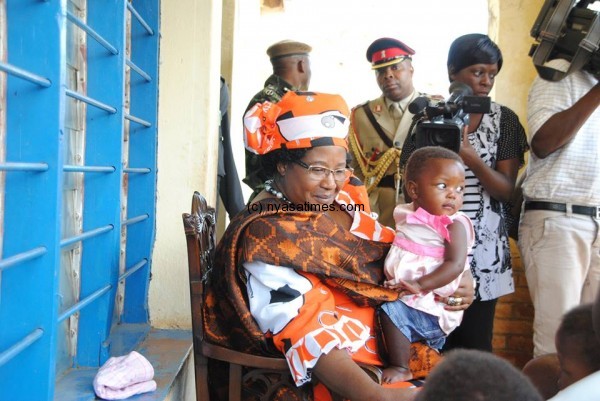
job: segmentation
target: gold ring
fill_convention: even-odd
[[[461,305],[463,300],[462,297],[456,297],[455,299],[454,297],[455,305],[456,306],[457,306]]]

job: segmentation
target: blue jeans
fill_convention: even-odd
[[[425,341],[427,345],[438,350],[442,348],[446,339],[446,333],[440,328],[438,317],[410,307],[400,300],[392,302],[385,303],[380,307],[389,317],[394,324],[407,338],[411,343],[421,341]]]

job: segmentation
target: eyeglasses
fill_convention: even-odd
[[[308,165],[300,160],[296,160],[295,163],[309,171],[308,174],[311,179],[315,181],[321,181],[326,178],[332,173],[335,182],[343,182],[351,176],[354,170],[351,168],[342,168],[333,170],[325,167],[319,166]]]

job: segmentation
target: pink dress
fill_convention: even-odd
[[[415,280],[433,271],[443,262],[444,252],[444,243],[446,239],[450,240],[447,226],[454,221],[460,221],[464,226],[467,233],[467,253],[473,245],[474,239],[473,226],[469,217],[462,212],[458,212],[451,216],[435,216],[420,208],[414,211],[412,203],[397,205],[393,213],[396,224],[396,236],[385,261],[384,268],[388,284],[394,284],[401,280]],[[441,330],[448,334],[461,323],[463,312],[450,311],[444,309],[445,304],[435,301],[434,294],[446,297],[452,295],[459,286],[461,275],[445,286],[429,292],[407,295],[401,298],[406,305],[438,317]],[[469,268],[467,258],[463,272]]]

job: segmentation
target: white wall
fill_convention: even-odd
[[[163,328],[178,327],[187,328],[191,327],[186,246],[181,217],[182,212],[189,212],[193,191],[197,190],[206,196],[209,204],[214,205],[215,200],[219,113],[219,76],[221,45],[221,1],[163,0],[161,7],[161,22],[158,135],[158,180],[156,238],[153,256],[149,298],[150,318],[153,326]]]

